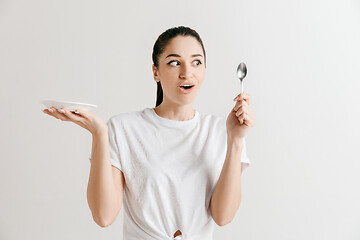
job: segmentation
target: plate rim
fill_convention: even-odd
[[[97,108],[97,105],[86,103],[74,102],[66,101],[60,100],[62,101],[56,100],[42,100],[41,103],[44,104],[46,104],[43,102],[47,101],[59,103],[65,103],[72,104],[83,105],[91,107]]]

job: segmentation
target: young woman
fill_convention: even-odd
[[[158,37],[153,49],[153,75],[158,86],[156,107],[134,112],[116,114],[106,122],[92,113],[80,110],[78,114],[73,113],[63,107],[64,113],[60,113],[53,108],[44,112],[64,121],[71,121],[86,129],[92,133],[92,147],[90,175],[87,192],[88,202],[95,222],[103,228],[113,223],[124,203],[124,219],[123,240],[168,239],[207,240],[212,239],[214,222],[222,226],[232,221],[241,202],[241,173],[251,163],[246,154],[245,135],[255,123],[255,116],[250,104],[250,94],[240,94],[234,99],[235,103],[227,118],[201,113],[193,108],[194,101],[205,77],[206,61],[205,49],[198,33],[191,28],[179,26],[167,30]]]

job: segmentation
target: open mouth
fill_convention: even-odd
[[[188,86],[180,86],[181,88],[186,89],[190,89],[195,85],[192,85]]]

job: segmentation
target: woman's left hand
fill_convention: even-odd
[[[234,142],[242,142],[242,138],[244,138],[247,133],[249,129],[255,125],[255,115],[250,105],[251,101],[250,94],[242,93],[237,96],[236,104],[229,114],[226,123],[227,131],[227,135],[229,140]]]

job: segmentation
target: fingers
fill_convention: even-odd
[[[244,123],[244,114],[241,114],[238,118],[239,121],[241,125]]]
[[[251,106],[248,105],[246,101],[240,101],[242,102],[237,102],[233,110],[240,123],[241,124],[245,124],[249,126],[254,126],[255,124],[255,116],[254,112],[251,107]]]
[[[77,109],[76,108],[75,114],[76,114],[87,119],[89,119],[89,115],[90,116],[93,114],[91,113],[90,112]]]
[[[240,108],[244,109],[248,109],[249,108],[249,104],[245,101],[241,100],[243,101],[237,101],[233,109],[235,111],[239,110]]]
[[[253,114],[254,116],[254,112],[249,104],[245,101],[238,101],[237,103],[236,101],[235,107],[234,105],[233,111],[235,111],[235,112],[239,110],[240,109],[245,110],[246,108],[246,110],[249,114]]]
[[[54,117],[63,121],[69,121],[70,119],[66,116],[60,112],[55,108],[53,107],[48,108],[50,109],[45,109],[43,112]]]
[[[70,121],[75,122],[79,122],[83,120],[83,117],[76,113],[74,113],[65,108],[63,108],[61,109],[65,111],[64,112],[63,115],[67,117]],[[78,111],[78,110],[76,112],[80,113]]]
[[[250,94],[245,93],[241,93],[235,97],[234,100],[236,103],[232,111],[234,111],[236,116],[238,119],[241,125],[244,124],[248,126],[254,126],[255,124],[255,115],[250,105],[251,103],[251,98]]]
[[[235,112],[235,115],[238,119],[241,125],[243,124],[246,113],[247,112],[245,104],[243,104],[240,102],[238,103],[237,103],[235,107],[231,110]]]
[[[239,121],[239,122],[241,125],[244,124],[248,126],[254,126],[255,124],[255,120],[254,116],[248,114],[244,112],[243,113],[237,114],[236,115]]]
[[[245,125],[253,127],[255,124],[255,119],[254,115],[249,115],[245,114],[247,115],[245,116],[243,121]]]
[[[250,106],[251,102],[251,98],[250,94],[245,93],[241,93],[235,97],[234,100],[235,101],[240,101],[245,100]]]
[[[48,109],[44,109],[43,112],[54,117],[63,121],[73,121],[73,122],[82,120],[82,117],[79,117],[81,116],[75,113],[70,112],[69,110],[65,108],[61,108],[60,110],[55,109],[57,108],[51,107]]]

